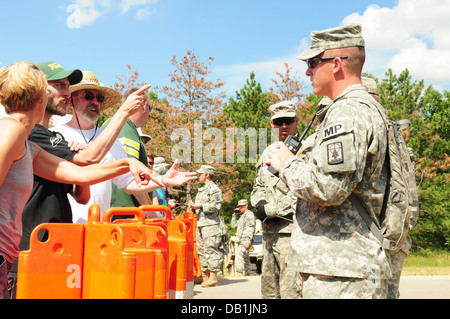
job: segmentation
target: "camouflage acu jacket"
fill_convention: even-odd
[[[382,119],[375,106],[376,101],[369,97],[373,103],[369,106],[359,102],[358,97],[369,94],[362,85],[355,85],[346,89],[330,104],[318,113],[319,124],[316,132],[305,141],[302,155],[286,159],[282,164],[280,170],[280,177],[298,197],[296,217],[292,234],[291,250],[288,259],[288,264],[296,267],[300,272],[344,277],[365,278],[375,275],[381,278],[391,278],[391,272],[386,256],[379,243],[370,231],[356,208],[349,199],[350,194],[354,193],[366,209],[377,219],[380,215],[387,178],[384,164],[387,144],[386,131]]]
[[[220,210],[222,202],[222,193],[219,187],[213,182],[211,182],[198,189],[198,192],[195,198],[195,203],[203,204],[201,208],[196,210],[195,212],[197,215],[197,226],[199,227],[219,224],[220,220],[218,214]]]
[[[257,173],[254,180],[253,189],[251,195],[251,204],[255,207],[258,202],[262,200],[266,200],[269,203],[265,205],[265,211],[268,218],[262,225],[263,233],[267,234],[284,233],[291,233],[293,223],[283,218],[293,219],[297,202],[297,197],[289,189],[280,179],[269,172],[265,163],[265,160],[269,151],[275,144],[271,144],[265,149],[256,167]]]
[[[239,237],[239,242],[243,243],[245,242],[251,244],[253,243],[253,237],[255,232],[256,218],[253,212],[248,209],[244,214],[242,214],[238,220],[235,214],[233,214],[231,222],[232,227],[237,229],[235,236]]]

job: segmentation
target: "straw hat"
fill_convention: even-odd
[[[102,92],[105,97],[105,101],[102,104],[101,109],[104,110],[120,102],[122,97],[119,92],[111,88],[106,87],[101,85],[96,77],[93,72],[89,71],[82,71],[83,75],[82,81],[75,85],[69,87],[71,94],[77,91],[90,89],[95,90]]]

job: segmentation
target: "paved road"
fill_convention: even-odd
[[[203,288],[199,285],[195,285],[194,290],[194,299],[260,299],[260,276],[248,276],[246,277],[227,277],[220,281],[220,285],[216,287]],[[401,278],[400,289],[400,299],[450,299],[450,276],[405,276]]]

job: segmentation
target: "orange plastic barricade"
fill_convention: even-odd
[[[145,212],[163,212],[165,215],[165,219],[146,219],[146,224],[162,223],[166,224],[168,231],[169,253],[169,299],[184,299],[186,291],[187,269],[187,254],[186,225],[181,221],[172,219],[171,211],[167,206],[159,205],[145,205],[140,207],[140,209]]]
[[[191,212],[186,212],[180,215],[176,218],[181,221],[185,224],[186,228],[186,237],[187,247],[186,264],[187,268],[186,279],[186,290],[185,299],[193,299],[194,289],[194,281],[195,275],[194,275],[196,263],[195,259],[196,251],[196,225],[196,220],[197,216]],[[197,257],[198,260],[198,254]]]
[[[124,234],[121,228],[117,225],[100,223],[100,208],[95,204],[89,208],[89,217],[88,222],[85,226],[85,241],[84,270],[82,296],[85,299],[133,299],[135,295],[136,267],[136,253],[124,251]]]
[[[82,295],[83,248],[84,244],[84,225],[78,224],[67,224],[45,223],[37,226],[30,235],[30,249],[26,251],[21,251],[19,256],[17,290],[17,299],[81,299]],[[48,239],[42,243],[38,238],[38,234],[43,231],[48,231]]]
[[[135,299],[165,299],[167,295],[168,243],[167,234],[167,228],[163,225],[148,225],[144,223],[145,217],[144,212],[136,207],[115,207],[109,209],[104,213],[103,220],[103,224],[110,224],[111,217],[114,215],[135,215],[136,219],[121,219],[114,221],[114,224],[120,227],[124,236],[124,251],[136,254],[136,274]]]

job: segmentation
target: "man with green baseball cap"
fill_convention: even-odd
[[[30,234],[36,226],[42,223],[72,223],[72,211],[68,197],[68,193],[72,194],[75,199],[82,203],[86,203],[90,197],[90,191],[89,186],[70,185],[53,182],[39,177],[35,175],[32,193],[24,209],[22,220],[23,233],[19,247],[20,250],[29,250]],[[47,77],[48,85],[48,102],[44,116],[40,123],[35,125],[28,139],[52,154],[66,160],[71,161],[79,147],[78,144],[71,145],[72,150],[61,134],[52,132],[48,129],[50,120],[53,115],[65,115],[70,104],[70,95],[69,86],[82,81],[82,73],[79,69],[71,70],[66,70],[59,64],[49,61],[37,65]],[[14,299],[18,267],[17,258],[8,276],[10,290],[10,294]],[[38,234],[40,240],[44,241],[48,234]]]

